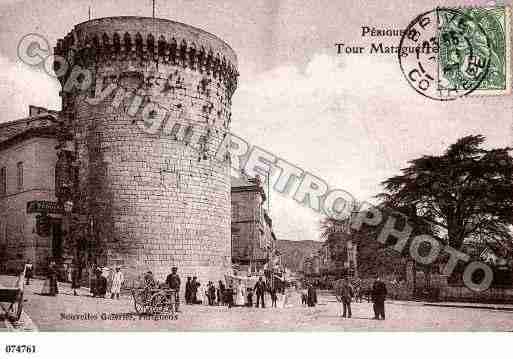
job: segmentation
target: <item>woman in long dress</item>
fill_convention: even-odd
[[[82,270],[79,263],[74,261],[72,265],[71,287],[73,290],[74,297],[78,295],[77,291],[80,287],[80,283],[82,275]]]
[[[244,306],[245,304],[243,286],[240,280],[236,286],[236,303],[234,303],[238,306]]]
[[[193,294],[193,300],[195,303],[193,304],[203,304],[205,303],[204,298],[204,291],[202,287],[200,282],[196,282],[198,283],[196,285],[197,289],[195,294]]]
[[[111,299],[113,299],[116,297],[119,301],[119,296],[121,288],[122,282],[123,284],[124,278],[122,271],[121,273],[120,267],[116,267],[116,270],[113,276],[111,291]]]
[[[46,294],[45,291],[45,285],[43,288],[43,293],[47,295],[51,296],[55,296],[58,294],[57,273],[57,269],[56,265],[54,261],[51,261],[48,269],[48,273],[47,277],[48,281],[48,293]]]

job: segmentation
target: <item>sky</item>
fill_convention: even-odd
[[[381,189],[380,182],[397,173],[407,165],[407,161],[425,154],[438,154],[460,137],[478,133],[486,136],[488,148],[512,145],[513,96],[467,97],[447,102],[436,101],[423,97],[412,89],[401,72],[396,55],[384,54],[337,54],[335,43],[369,46],[370,42],[382,42],[386,45],[398,46],[399,37],[362,37],[362,25],[380,29],[403,29],[418,15],[441,4],[433,1],[332,1],[266,0],[202,1],[191,0],[171,1],[156,0],[156,16],[193,25],[219,36],[233,48],[238,57],[239,83],[232,102],[232,133],[325,180],[331,187],[346,190],[359,200],[371,200]],[[152,16],[151,0],[107,0],[97,1],[63,0],[47,1],[0,0],[0,123],[27,116],[29,103],[60,110],[59,85],[45,73],[19,62],[16,54],[18,41],[26,34],[34,32],[43,35],[53,45],[77,24],[87,20],[90,6],[93,18],[128,15]],[[270,196],[270,212],[278,239],[299,240],[319,240],[319,214],[295,202],[291,197],[272,192]],[[472,0],[443,2],[446,6],[463,5]]]

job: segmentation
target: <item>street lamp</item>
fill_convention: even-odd
[[[71,215],[72,217],[72,212],[74,204],[71,200],[67,200],[63,203],[64,215],[65,213],[66,229],[66,237],[67,246],[68,246],[73,249],[72,250],[72,258],[75,259],[76,255],[76,251],[75,244],[73,243],[71,223],[72,221]]]

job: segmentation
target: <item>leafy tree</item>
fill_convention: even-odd
[[[390,178],[383,182],[385,192],[379,196],[388,204],[396,208],[415,208],[416,217],[432,225],[432,235],[458,250],[465,239],[478,236],[488,241],[500,244],[510,250],[512,237],[510,227],[513,223],[513,159],[510,155],[511,148],[485,149],[481,147],[486,138],[480,135],[471,135],[460,139],[439,156],[426,155],[408,162],[409,166],[401,170],[401,174]]]

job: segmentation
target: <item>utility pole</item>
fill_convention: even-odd
[[[155,0],[152,0],[152,17],[155,18]]]
[[[268,207],[267,210],[269,217],[270,215],[270,174],[268,171],[267,175],[266,180],[267,178],[267,198],[268,196],[267,201],[268,201],[267,206]]]

